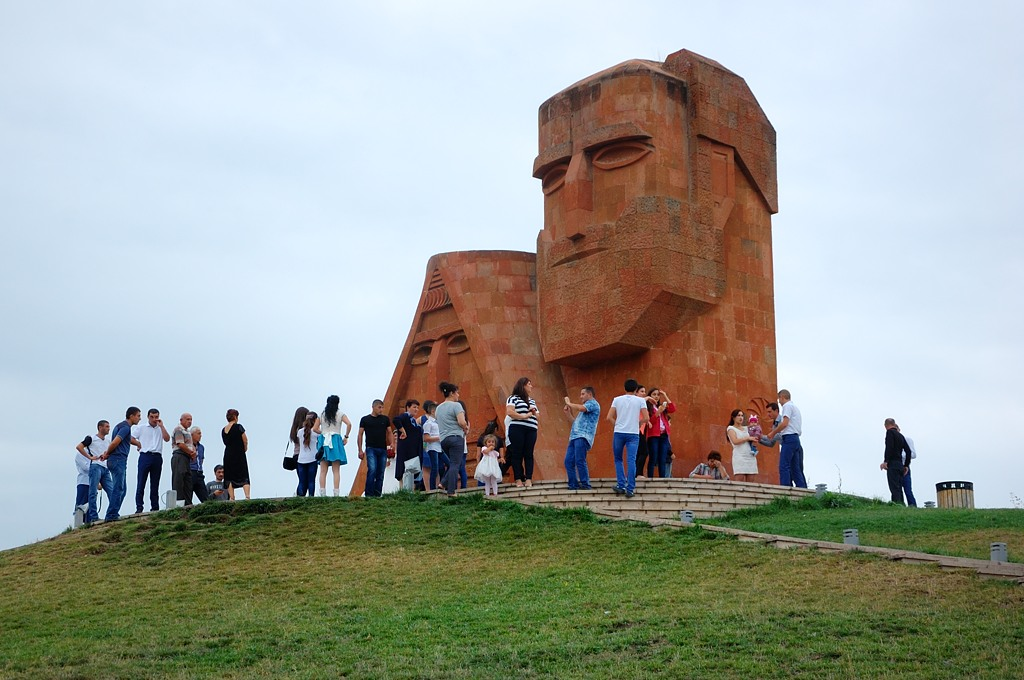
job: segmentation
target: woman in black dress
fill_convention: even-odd
[[[230,500],[235,500],[235,489],[241,487],[244,492],[246,500],[250,498],[250,480],[246,454],[248,447],[248,440],[243,426],[238,423],[239,411],[230,408],[225,415],[229,424],[222,429],[222,439],[225,446],[224,459],[224,481],[227,486]]]

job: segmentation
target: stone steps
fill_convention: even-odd
[[[518,488],[512,485],[501,485],[500,498],[525,504],[558,507],[588,507],[597,515],[620,521],[639,521],[655,526],[693,528],[699,525],[680,522],[679,511],[686,509],[693,511],[696,518],[707,518],[721,515],[732,510],[765,504],[780,496],[796,500],[812,495],[815,491],[752,483],[686,479],[638,480],[636,496],[630,500],[613,493],[615,481],[611,479],[591,480],[593,490],[571,491],[565,488],[565,482],[555,481],[537,482],[530,488]],[[857,546],[834,542],[760,533],[702,523],[700,529],[734,536],[741,541],[755,542],[781,549],[805,548],[835,553],[857,551],[875,554],[890,560],[914,564],[933,565],[945,570],[972,570],[982,577],[1004,579],[1024,585],[1024,564],[973,559],[870,546]],[[469,488],[459,493],[480,493],[480,488]]]
[[[615,479],[593,479],[591,490],[568,490],[564,481],[541,481],[528,488],[502,484],[500,492],[502,498],[530,504],[565,508],[582,507],[668,519],[678,519],[681,510],[691,510],[698,519],[720,516],[736,509],[755,507],[769,503],[776,497],[786,497],[795,500],[812,495],[815,491],[754,483],[687,479],[658,479],[637,481],[636,496],[630,499],[614,493]],[[480,488],[471,487],[459,493],[480,493]]]

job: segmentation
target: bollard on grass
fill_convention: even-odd
[[[851,545],[859,546],[859,533],[858,529],[845,529],[843,532],[844,544]]]
[[[815,484],[815,496],[820,499],[827,491],[827,484]]]
[[[1007,544],[1000,542],[994,542],[990,544],[990,560],[996,562],[1008,562]]]
[[[680,510],[680,521],[687,524],[692,524],[694,519],[694,512],[691,510]]]

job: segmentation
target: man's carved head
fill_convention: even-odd
[[[720,301],[726,284],[723,209],[732,209],[734,150],[701,135],[693,112],[700,110],[692,99],[707,92],[695,92],[688,78],[695,68],[687,59],[697,58],[701,67],[709,63],[744,86],[743,81],[715,63],[684,51],[671,56],[665,64],[638,60],[629,61],[585,79],[549,99],[540,108],[539,154],[534,163],[534,176],[541,180],[544,196],[544,230],[539,234],[537,269],[541,337],[545,360],[579,367],[644,351]]]

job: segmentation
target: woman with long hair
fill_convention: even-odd
[[[250,499],[250,480],[246,454],[248,447],[248,441],[245,429],[238,421],[239,412],[234,408],[226,410],[226,418],[228,423],[222,430],[222,440],[225,446],[224,459],[224,482],[227,487],[229,499],[235,501],[235,489],[242,488],[246,499]]]
[[[654,477],[655,460],[653,456],[649,457],[647,438],[646,433],[650,425],[650,420],[640,423],[636,462],[636,479],[641,480],[646,480]],[[640,384],[637,389],[636,395],[646,400],[648,412],[650,415],[650,399],[647,394],[646,387]],[[644,473],[646,469],[646,476]]]
[[[299,448],[298,431],[302,428],[306,416],[311,411],[307,407],[301,406],[296,409],[290,429],[289,440],[294,447],[296,457],[298,454]],[[303,495],[299,493],[299,488],[297,486],[296,495]],[[301,487],[301,475],[298,480]]]
[[[656,387],[652,387],[649,391],[647,399],[650,421],[645,433],[647,441],[647,448],[652,465],[658,472],[659,477],[664,478],[670,476],[670,459],[668,427],[667,415],[675,413],[676,408],[665,392]]]
[[[441,381],[439,388],[445,400],[436,407],[435,414],[440,434],[442,451],[449,457],[449,465],[443,481],[448,497],[455,495],[461,467],[464,461],[466,442],[465,437],[469,427],[464,408],[459,402],[459,386],[452,383]]]
[[[532,397],[533,384],[528,377],[521,377],[516,383],[511,394],[506,403],[506,413],[512,419],[508,429],[510,442],[510,461],[515,481],[516,487],[531,486],[534,469],[534,451],[537,439],[539,411]]]
[[[732,465],[734,478],[738,481],[755,481],[758,473],[757,461],[751,451],[750,442],[756,442],[758,438],[749,436],[745,421],[744,410],[735,408],[731,413],[727,430],[727,437],[733,448]]]
[[[326,496],[327,467],[332,468],[333,478],[333,495],[338,496],[340,492],[340,466],[347,464],[345,445],[349,438],[352,428],[352,423],[346,414],[340,411],[340,398],[336,395],[330,395],[327,400],[324,411],[320,414],[320,426],[321,432],[317,439],[318,448],[322,449],[323,455],[320,461],[319,486],[319,496]],[[344,435],[340,434],[343,423],[346,428]]]
[[[307,409],[300,429],[295,431],[295,447],[297,458],[297,464],[298,486],[296,495],[300,497],[306,496],[313,497],[315,493],[315,486],[317,470],[317,463],[316,458],[318,437],[313,435],[319,435],[319,419],[316,413]]]

